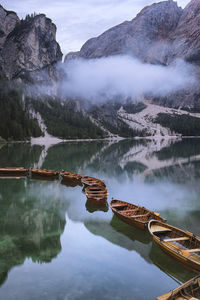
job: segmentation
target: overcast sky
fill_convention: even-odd
[[[66,54],[71,51],[78,51],[85,41],[100,34],[111,27],[124,21],[133,19],[135,16],[144,6],[149,5],[155,2],[160,2],[160,0],[84,0],[0,0],[1,5],[8,10],[14,10],[20,18],[24,17],[26,14],[34,12],[39,13],[44,13],[53,20],[53,21],[57,26],[57,39],[61,47],[64,54]],[[178,5],[184,7],[190,0],[178,0]]]

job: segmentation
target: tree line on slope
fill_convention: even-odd
[[[74,139],[81,138],[79,139],[96,138],[103,138],[107,135],[97,126],[91,121],[89,117],[85,115],[80,111],[76,111],[71,107],[66,104],[68,103],[62,103],[58,100],[51,99],[47,99],[44,101],[32,101],[34,109],[40,113],[47,127],[47,131],[54,136],[59,137],[63,139]]]
[[[170,130],[183,135],[184,136],[200,136],[200,118],[195,117],[188,115],[181,115],[175,114],[171,115],[163,113],[159,113],[156,118],[154,122],[166,127],[170,128]]]
[[[1,119],[0,126],[0,137],[7,141],[12,140],[28,140],[31,136],[36,137],[43,135],[38,124],[37,120],[30,118],[28,111],[28,109],[25,104],[22,100],[22,96],[20,91],[14,88],[10,88],[6,81],[2,80],[0,82],[0,121]]]

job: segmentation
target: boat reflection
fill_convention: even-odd
[[[60,183],[64,186],[69,187],[74,187],[78,186],[82,187],[82,183],[80,182],[76,182],[64,180],[63,179]]]
[[[96,235],[100,236],[104,238],[113,244],[117,245],[126,249],[130,251],[135,251],[147,262],[151,264],[152,263],[149,257],[149,253],[152,241],[150,235],[146,232],[142,232],[138,229],[128,225],[121,221],[116,217],[114,215],[111,221],[112,222],[100,220],[102,221],[89,220],[84,222],[85,227],[92,233]]]
[[[155,265],[173,279],[180,284],[187,281],[193,277],[197,275],[195,272],[188,269],[183,265],[178,262],[177,262],[162,251],[158,246],[153,243],[152,244],[152,246],[149,255],[150,258]]]
[[[106,203],[102,205],[94,205],[93,202],[92,204],[90,200],[87,200],[85,206],[87,211],[91,213],[96,212],[94,211],[98,211],[107,212],[109,209],[108,203]]]

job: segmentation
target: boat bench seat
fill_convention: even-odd
[[[181,241],[187,240],[191,239],[188,237],[179,237],[175,238],[169,238],[162,240],[165,242]]]
[[[153,225],[152,227],[151,225],[151,229],[152,233],[161,232],[171,232],[172,230],[168,228],[157,225]]]
[[[131,209],[122,211],[123,212],[135,212],[139,210],[137,209]]]
[[[113,204],[110,206],[115,207],[126,207],[128,205],[124,204]]]
[[[196,248],[198,249],[188,249],[187,252],[200,252],[200,248]]]
[[[86,192],[86,195],[108,195],[108,193],[106,192]]]
[[[135,218],[142,217],[150,215],[149,211],[148,213],[139,215],[133,216]]]

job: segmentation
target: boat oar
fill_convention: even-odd
[[[188,257],[191,253],[189,251],[185,250],[180,250],[180,251],[184,256]]]

